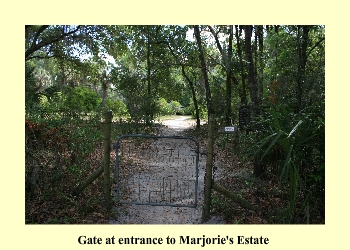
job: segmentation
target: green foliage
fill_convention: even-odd
[[[25,103],[26,107],[33,104],[39,102],[39,97],[40,96],[36,95],[36,90],[35,85],[36,87],[36,81],[33,74],[34,70],[34,66],[28,63],[26,63],[25,66]]]
[[[180,112],[181,108],[181,104],[179,102],[175,101],[171,101],[170,104],[173,114],[178,114]]]
[[[309,204],[317,199],[319,204],[324,202],[324,166],[325,162],[324,151],[324,132],[324,108],[322,103],[317,103],[298,114],[294,114],[286,105],[271,106],[269,118],[264,121],[264,127],[270,134],[262,133],[258,149],[256,155],[258,155],[263,165],[275,170],[275,173],[278,173],[281,183],[288,182],[290,190],[290,203],[288,211],[288,220],[295,219],[295,214],[297,194],[300,190],[303,194],[304,204]],[[315,211],[318,204],[314,204]]]
[[[111,110],[112,110],[114,118],[115,117],[124,117],[129,116],[129,114],[126,106],[124,102],[120,99],[115,100],[107,99],[106,102],[106,109]]]
[[[204,100],[203,99],[199,99],[201,100],[198,100],[198,104],[199,114],[200,118],[205,119],[209,118],[208,117],[207,105],[206,104]],[[195,112],[193,112],[193,117],[195,117]]]
[[[160,98],[157,103],[158,116],[174,115],[178,114],[181,115],[185,115],[185,113],[180,103],[176,101],[167,102],[164,98]]]
[[[67,109],[72,111],[79,112],[90,112],[94,110],[100,105],[102,100],[101,99],[96,92],[88,88],[79,86],[74,88],[72,87],[68,87],[65,91],[65,99],[64,104]]]
[[[264,86],[269,86],[264,90],[265,100],[271,95],[271,83],[275,82],[279,84],[278,90],[274,90],[278,101],[287,105],[295,107],[297,100],[297,94],[296,94],[298,74],[300,74],[298,69],[300,52],[298,48],[298,40],[300,44],[300,32],[297,25],[280,26],[277,32],[268,32],[264,42],[264,47],[266,56],[264,72]],[[325,46],[324,42],[325,38],[325,30],[323,26],[309,26],[310,31],[308,35],[307,63],[305,69],[302,85],[302,106],[305,107],[315,102],[319,102],[324,100],[325,77]]]
[[[72,117],[70,113],[65,114],[47,113],[45,117],[37,116],[32,112],[26,116],[26,157],[30,161],[39,161],[43,165],[53,166],[49,168],[45,168],[43,173],[49,173],[49,177],[44,180],[41,180],[42,184],[50,181],[56,184],[57,180],[61,180],[63,174],[67,174],[67,177],[71,183],[72,187],[84,179],[89,172],[91,167],[88,161],[89,155],[95,151],[98,143],[102,141],[102,133],[100,127],[101,117],[96,116],[84,117],[80,118],[76,116]],[[27,175],[30,176],[30,171]],[[59,187],[57,190],[61,190]]]
[[[59,101],[60,97],[60,88],[56,85],[50,85],[44,84],[45,80],[41,78],[51,78],[47,75],[47,71],[45,76],[38,75],[38,68],[32,63],[26,62],[25,67],[25,103],[26,109],[36,105],[47,106],[51,103]],[[41,70],[42,73],[45,70]]]
[[[171,106],[164,98],[160,98],[157,103],[158,109],[159,107],[159,112],[158,116],[171,115],[173,114],[173,111]]]
[[[130,120],[132,123],[139,124],[144,124],[148,125],[152,123],[153,122],[154,114],[156,114],[156,104],[154,100],[150,97],[140,97],[137,96],[133,97],[129,97],[127,100],[127,106],[130,116]]]
[[[206,104],[205,101],[206,100],[200,99],[198,101],[199,116],[201,119],[205,119],[208,117]],[[194,103],[192,98],[191,97],[189,105],[183,108],[181,111],[184,115],[190,115],[194,118],[196,118]]]
[[[191,105],[189,105],[180,109],[179,114],[182,115],[191,115],[192,117],[196,117],[195,116],[194,112],[195,113],[193,104]]]

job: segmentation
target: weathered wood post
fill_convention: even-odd
[[[213,156],[214,136],[214,109],[212,103],[212,99],[210,89],[208,76],[206,64],[201,39],[200,31],[198,25],[194,25],[194,35],[195,35],[199,51],[199,55],[201,64],[202,76],[203,74],[205,88],[206,92],[206,97],[208,113],[208,143],[207,147],[208,153],[207,157],[205,178],[204,191],[204,201],[202,217],[202,222],[205,222],[209,220],[210,216],[211,199],[212,179]]]
[[[105,203],[107,210],[111,209],[111,190],[110,169],[110,161],[111,141],[111,131],[112,115],[112,111],[110,110],[105,113],[104,130],[104,155],[103,159],[104,171],[104,183]]]
[[[110,169],[110,162],[111,140],[111,129],[112,115],[112,111],[107,111],[105,115],[105,119],[103,128],[104,140],[104,149],[103,166],[101,166],[97,169],[84,181],[75,188],[72,193],[74,196],[78,196],[81,192],[95,180],[104,172],[104,186],[106,205],[106,209],[111,209],[111,192]]]
[[[74,189],[72,193],[74,195],[72,196],[77,196],[87,187],[102,174],[104,170],[103,166],[102,166],[97,169],[84,181]]]
[[[210,113],[208,120],[208,135],[207,154],[206,169],[205,173],[204,194],[204,200],[202,216],[202,222],[207,222],[210,218],[210,211],[212,196],[211,194],[212,190],[212,186],[213,182],[212,178],[213,158],[214,154],[213,150],[214,146],[214,115]]]

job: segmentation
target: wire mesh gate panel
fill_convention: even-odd
[[[117,201],[123,204],[132,204],[162,206],[191,207],[197,207],[198,174],[199,154],[199,145],[197,141],[191,137],[173,136],[130,135],[124,135],[119,137],[115,144],[116,152],[116,186],[115,190]]]

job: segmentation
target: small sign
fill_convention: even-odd
[[[224,130],[226,132],[234,132],[235,131],[235,127],[225,127]]]
[[[228,126],[224,127],[220,127],[218,132],[222,134],[228,134],[237,133],[237,127],[235,126]]]

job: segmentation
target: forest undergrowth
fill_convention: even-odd
[[[90,126],[88,130],[80,134],[79,141],[74,129],[70,126],[52,127],[26,120],[26,158],[25,171],[26,175],[25,196],[25,224],[107,224],[109,220],[119,216],[115,210],[107,211],[104,205],[103,174],[99,177],[80,194],[76,197],[72,193],[74,188],[94,171],[101,166],[103,155],[103,141],[101,137],[97,136],[91,141],[91,134],[101,134],[101,128],[97,126]],[[214,181],[234,193],[239,195],[253,205],[259,207],[259,211],[251,211],[241,207],[219,193],[213,191],[211,215],[222,216],[227,224],[282,224],[291,222],[285,220],[285,212],[289,202],[289,187],[278,181],[278,176],[268,170],[259,179],[253,175],[253,162],[243,155],[244,148],[237,136],[217,134],[214,152]],[[202,125],[201,130],[191,129],[186,131],[186,135],[193,137],[199,141],[201,153],[206,151],[207,125]],[[298,191],[295,208],[298,212],[292,224],[305,224],[306,219],[304,211],[302,211],[304,194]],[[325,224],[324,206],[319,209],[319,214],[311,214],[310,224]],[[115,151],[111,150],[111,176],[114,176],[115,162]],[[119,129],[121,133],[129,126],[122,127],[116,123],[112,126]],[[85,131],[80,127],[80,131]],[[148,133],[153,133],[149,129]]]
[[[233,193],[240,196],[251,204],[259,208],[259,211],[253,211],[243,208],[238,204],[233,202],[228,198],[215,191],[212,194],[212,200],[211,215],[222,216],[227,224],[306,224],[307,219],[304,207],[305,194],[300,191],[297,192],[296,207],[295,211],[298,211],[292,221],[287,219],[288,209],[290,198],[290,191],[288,183],[280,182],[279,176],[271,169],[267,168],[264,174],[258,178],[254,176],[254,162],[246,156],[249,150],[242,140],[239,135],[234,136],[230,135],[216,134],[216,141],[214,149],[213,178],[215,182],[224,187]],[[189,136],[196,138],[200,143],[202,149],[206,151],[207,128],[206,124],[202,126],[200,131],[196,130],[187,131]],[[325,224],[325,209],[324,204],[320,204],[320,208],[310,216],[309,224]]]
[[[40,123],[26,118],[25,125],[25,220],[26,224],[101,224],[106,223],[111,215],[109,211],[105,209],[103,183],[103,175],[100,176],[82,192],[76,196],[72,194],[77,186],[103,164],[103,146],[102,129],[100,120],[96,121],[81,120],[72,123],[62,122],[58,124],[44,122]],[[112,149],[111,154],[111,173],[114,174],[115,158],[115,153]],[[119,126],[115,122],[113,126]]]

